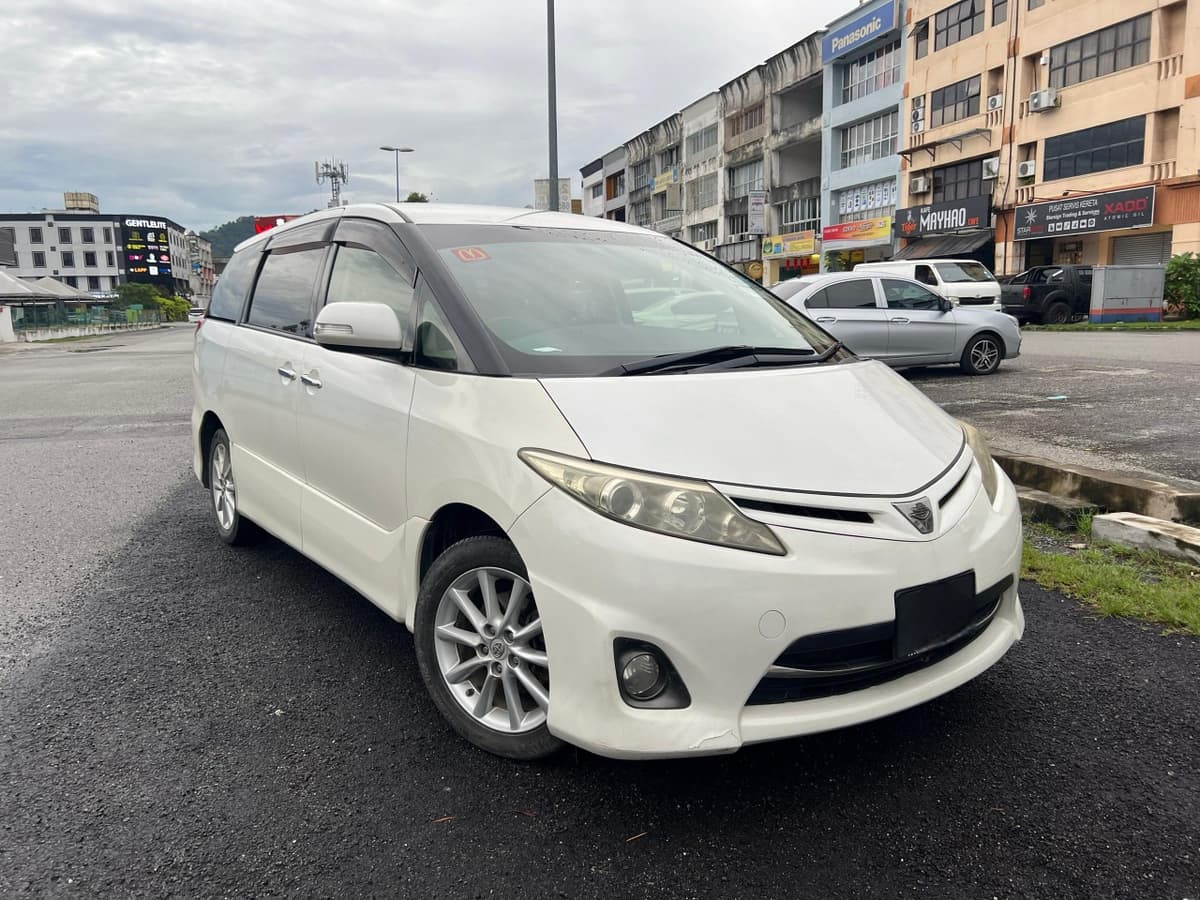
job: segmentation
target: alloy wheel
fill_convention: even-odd
[[[985,338],[976,342],[972,348],[970,356],[971,362],[976,371],[983,372],[989,371],[998,363],[1000,355],[999,347],[993,340]]]
[[[237,504],[236,487],[232,471],[231,458],[227,444],[218,443],[213,452],[210,479],[214,508],[218,523],[221,529],[226,532],[232,529],[236,520]]]
[[[549,699],[549,665],[538,611],[529,582],[511,571],[491,567],[474,569],[459,576],[441,596],[434,622],[434,646],[439,672],[457,703],[478,723],[503,735],[530,732],[545,723]]]

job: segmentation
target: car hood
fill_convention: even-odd
[[[542,379],[544,386],[594,460],[642,470],[721,483],[806,492],[864,495],[905,495],[915,493],[942,474],[957,458],[965,439],[958,423],[892,370],[874,361],[780,369],[618,377]]]

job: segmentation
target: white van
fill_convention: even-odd
[[[925,259],[870,263],[863,263],[855,267],[855,271],[886,271],[905,276],[931,287],[955,304],[1002,312],[1000,285],[992,273],[981,263],[971,260],[939,259]]]

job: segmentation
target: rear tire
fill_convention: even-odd
[[[537,760],[557,752],[564,744],[550,733],[546,724],[550,689],[549,662],[535,600],[525,566],[514,546],[505,537],[479,536],[458,541],[439,556],[421,583],[413,625],[415,649],[421,676],[438,710],[459,735],[483,750],[511,760]]]
[[[1072,313],[1070,308],[1066,303],[1060,302],[1055,302],[1048,307],[1043,316],[1043,324],[1066,324],[1070,322],[1072,318]]]
[[[236,481],[234,477],[230,443],[224,429],[218,429],[214,434],[209,448],[208,471],[210,491],[210,505],[219,536],[224,542],[232,546],[245,546],[255,542],[261,538],[262,532],[255,524],[241,514],[239,507]]]
[[[1002,340],[994,334],[985,332],[974,336],[968,341],[960,360],[960,367],[964,373],[974,376],[988,375],[994,373],[999,367],[1005,352]]]

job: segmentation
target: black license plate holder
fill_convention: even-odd
[[[934,582],[900,590],[895,592],[895,606],[896,610],[894,656],[900,660],[915,657],[950,642],[971,625],[976,613],[975,574],[972,570]]]

